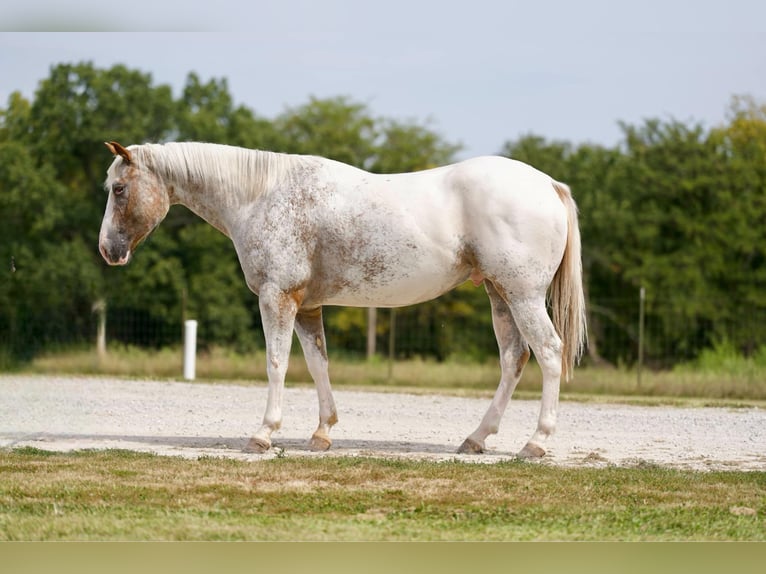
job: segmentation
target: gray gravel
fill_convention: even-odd
[[[241,452],[252,432],[258,428],[266,402],[266,384],[252,386],[112,379],[105,377],[67,377],[0,375],[0,448],[28,446],[57,451],[118,448],[195,458],[205,456],[258,460],[278,456],[352,456],[413,457],[437,460],[460,460],[489,463],[512,458],[534,431],[539,401],[512,400],[498,434],[487,439],[488,453],[479,456],[459,455],[454,452],[480,420],[490,400],[441,396],[335,390],[340,422],[332,429],[333,447],[328,453],[311,453],[307,448],[307,440],[315,429],[318,416],[316,394],[312,388],[286,388],[283,427],[272,437],[275,448],[264,456]],[[564,466],[592,466],[652,464],[702,470],[766,470],[766,411],[758,409],[648,407],[565,402],[560,405],[558,432],[549,439],[543,463]]]

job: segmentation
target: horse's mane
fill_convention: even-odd
[[[192,142],[173,142],[164,144],[146,144],[129,147],[130,152],[135,155],[139,163],[144,164],[162,178],[186,188],[198,187],[218,189],[224,196],[251,199],[256,198],[275,186],[289,179],[297,167],[316,161],[318,158],[255,150],[219,144]]]

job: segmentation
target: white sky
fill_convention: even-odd
[[[155,83],[171,84],[177,96],[190,70],[204,79],[226,77],[236,104],[244,104],[262,116],[273,117],[289,106],[304,104],[311,94],[320,97],[344,95],[368,104],[374,115],[428,121],[448,140],[464,144],[463,157],[498,152],[505,141],[531,132],[552,139],[613,145],[620,139],[619,120],[633,124],[649,117],[701,122],[709,127],[723,122],[731,96],[744,93],[766,101],[766,2],[751,0],[698,1],[500,0],[447,1],[279,0],[215,0],[204,4],[139,0],[112,2],[81,0],[74,6],[58,0],[13,2],[2,3],[0,10],[0,44],[0,108],[15,89],[29,97],[54,63],[90,61],[103,68],[119,63],[151,73]],[[53,33],[49,30],[115,30],[101,33]],[[11,32],[30,29],[46,30],[40,33]],[[117,30],[149,31],[121,33]]]

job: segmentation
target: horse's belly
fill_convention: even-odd
[[[468,278],[471,269],[450,265],[445,268],[437,269],[422,260],[419,265],[410,267],[400,266],[393,269],[382,269],[380,273],[375,273],[372,268],[353,270],[346,269],[346,273],[336,282],[337,288],[327,292],[320,304],[371,307],[395,307],[415,304],[433,299],[457,286]]]
[[[397,307],[415,304],[431,300],[450,290],[463,281],[457,281],[444,284],[438,284],[429,289],[423,289],[423,285],[411,285],[380,287],[371,287],[364,291],[343,290],[325,299],[321,304],[330,305],[364,307]]]

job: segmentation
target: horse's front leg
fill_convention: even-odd
[[[309,445],[312,450],[321,451],[329,449],[332,443],[329,434],[330,428],[338,421],[336,408],[330,384],[328,369],[328,359],[322,319],[322,311],[320,306],[314,309],[299,311],[296,318],[295,329],[299,337],[309,371],[315,383],[318,395],[319,405],[319,424],[310,441]]]
[[[295,320],[299,304],[295,294],[285,292],[271,283],[261,288],[259,296],[259,304],[266,343],[266,364],[268,379],[268,395],[266,409],[262,425],[249,442],[245,450],[249,452],[264,453],[271,447],[271,434],[281,426],[283,393],[285,377],[287,370]]]

